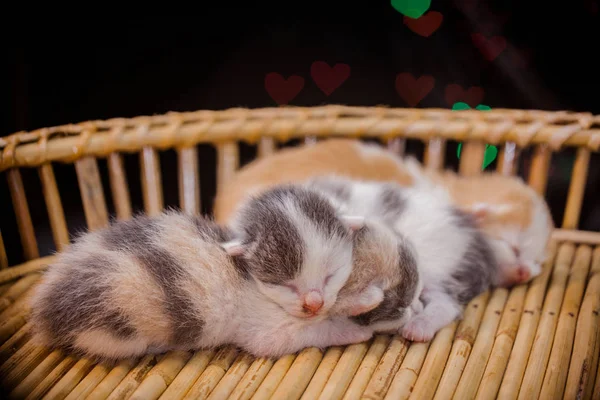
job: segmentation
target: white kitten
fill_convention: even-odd
[[[363,216],[368,219],[379,219],[390,225],[396,233],[404,235],[414,244],[417,256],[417,263],[423,286],[421,297],[425,309],[410,318],[402,329],[402,333],[408,340],[429,341],[436,332],[459,316],[464,304],[496,282],[499,274],[498,266],[490,244],[477,228],[473,217],[451,205],[448,194],[442,189],[432,186],[427,188],[420,186],[406,188],[393,183],[351,180],[346,178],[327,176],[308,181],[307,186],[333,198],[337,208],[343,213]]]

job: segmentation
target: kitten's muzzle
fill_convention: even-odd
[[[302,307],[304,312],[308,314],[313,315],[317,314],[319,310],[323,307],[324,301],[323,296],[321,292],[317,290],[311,290],[305,295],[303,305]]]

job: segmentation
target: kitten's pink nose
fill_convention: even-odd
[[[522,283],[528,281],[531,276],[531,274],[529,270],[526,266],[520,266],[517,271],[517,278],[519,283]]]
[[[303,309],[307,312],[314,314],[318,312],[322,307],[324,303],[323,296],[319,291],[315,290],[311,290],[305,295],[304,300]]]

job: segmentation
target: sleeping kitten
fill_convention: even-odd
[[[396,233],[384,224],[374,219],[367,219],[363,228],[356,232],[354,239],[353,260],[353,270],[348,280],[339,293],[338,299],[331,311],[332,315],[352,316],[352,320],[364,327],[375,332],[396,332],[417,313],[424,308],[419,298],[422,288],[422,283],[417,265],[417,256],[415,247],[408,239]]]
[[[277,357],[311,346],[323,347],[361,342],[369,339],[373,332],[341,316],[324,317],[326,311],[333,304],[351,272],[353,234],[325,201],[313,201],[311,196],[298,193],[298,205],[283,200],[282,206],[290,207],[299,225],[290,226],[285,217],[280,220],[274,219],[263,207],[275,204],[276,191],[249,203],[245,212],[260,219],[251,224],[258,234],[233,245],[231,234],[209,220],[170,211],[156,217],[138,216],[131,220],[116,222],[107,228],[82,235],[49,266],[43,281],[33,296],[31,321],[35,340],[40,344],[76,352],[96,359],[113,360],[176,349],[188,350],[234,344],[256,356]],[[274,260],[268,251],[273,248],[287,254],[284,260]],[[311,251],[312,240],[324,241],[317,252]],[[312,226],[314,217],[327,222],[321,227]],[[291,240],[283,244],[280,237]],[[241,252],[244,257],[230,255]],[[299,233],[298,226],[306,230]],[[260,237],[261,244],[253,240]]]
[[[544,200],[539,196],[519,178],[487,173],[473,177],[463,177],[449,171],[438,172],[425,169],[419,164],[412,168],[405,161],[378,145],[365,143],[352,139],[329,139],[307,146],[284,149],[271,156],[253,161],[239,170],[233,178],[218,191],[215,201],[215,219],[222,223],[229,220],[241,202],[251,193],[259,193],[277,184],[299,182],[321,175],[333,174],[354,179],[397,183],[403,186],[411,186],[426,179],[447,189],[453,203],[461,209],[476,216],[477,223],[491,241],[503,270],[508,271],[504,284],[508,286],[526,282],[540,273],[553,224],[548,208]]]
[[[503,282],[505,272],[499,268],[491,245],[476,227],[473,217],[453,206],[447,193],[439,187],[415,187],[403,188],[397,184],[354,180],[331,176],[310,179],[306,184],[311,190],[317,190],[330,197],[340,212],[363,216],[368,220],[377,219],[391,226],[396,233],[406,236],[416,249],[417,266],[424,285],[421,297],[425,308],[410,318],[402,328],[402,333],[407,339],[419,341],[430,341],[437,331],[451,322],[460,315],[463,305],[492,286]]]

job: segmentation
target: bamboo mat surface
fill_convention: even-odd
[[[41,278],[40,269],[28,265],[30,272],[14,280],[5,279],[0,285],[0,376],[3,398],[28,399],[274,399],[282,400],[309,399],[520,399],[600,399],[600,370],[598,366],[600,347],[600,247],[563,242],[552,246],[552,255],[545,265],[544,272],[529,284],[516,287],[511,290],[497,289],[480,295],[467,306],[462,319],[442,329],[430,343],[411,343],[398,336],[380,335],[365,343],[320,350],[313,348],[276,360],[256,359],[232,347],[196,352],[173,352],[124,361],[115,366],[104,365],[32,345],[28,335],[28,297]]]

